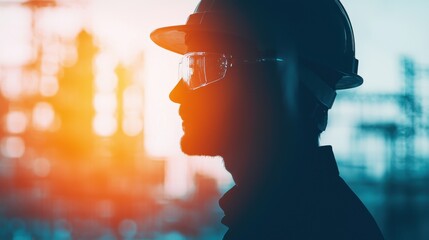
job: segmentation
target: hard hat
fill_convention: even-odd
[[[335,89],[346,89],[360,86],[363,82],[362,77],[357,74],[358,66],[358,61],[355,57],[355,47],[353,30],[348,15],[339,0],[236,0],[201,0],[194,12],[189,16],[185,25],[170,26],[157,29],[151,33],[151,39],[160,46],[166,49],[181,54],[188,53],[187,36],[195,33],[206,34],[217,34],[230,35],[255,44],[263,51],[275,51],[283,45],[288,46],[293,45],[294,51],[298,57],[334,71],[342,77],[335,83],[329,84]],[[277,49],[268,49],[272,47]]]

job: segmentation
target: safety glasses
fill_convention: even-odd
[[[237,64],[268,62],[283,62],[285,59],[277,58],[260,58],[252,60],[242,59],[233,59],[233,57],[229,55],[219,53],[201,52],[190,52],[185,54],[179,64],[179,79],[182,79],[192,91],[223,79],[226,76],[227,70]]]

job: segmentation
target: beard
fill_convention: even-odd
[[[244,150],[248,151],[251,150],[255,150],[258,139],[261,135],[257,129],[252,124],[251,118],[244,122],[237,118],[232,118],[227,121],[222,121],[225,119],[217,119],[218,121],[203,121],[195,122],[194,120],[192,125],[186,125],[184,128],[184,133],[180,140],[181,149],[185,154],[193,156],[220,156],[225,157],[226,155],[230,156],[236,153]],[[266,132],[267,128],[261,128],[265,134]]]
[[[190,155],[218,156],[222,154],[224,148],[222,142],[225,143],[227,142],[227,138],[222,138],[224,137],[219,136],[221,131],[193,131],[190,129],[185,129],[180,143],[182,151],[186,154]]]

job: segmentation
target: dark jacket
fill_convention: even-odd
[[[226,193],[220,200],[220,205],[226,216],[221,220],[229,229],[223,239],[228,240],[273,239],[328,239],[332,240],[339,239],[350,240],[354,239],[371,240],[384,239],[380,230],[372,216],[360,200],[339,175],[338,167],[330,146],[325,146],[318,149],[314,155],[310,167],[297,173],[288,173],[294,176],[293,181],[289,178],[273,178],[266,185],[262,184],[254,188],[243,186],[235,186]],[[284,174],[288,174],[287,169]]]

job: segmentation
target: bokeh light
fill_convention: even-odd
[[[32,118],[32,122],[35,129],[42,130],[46,130],[50,128],[54,122],[55,118],[55,113],[53,109],[52,105],[47,102],[37,102],[33,109]]]
[[[25,113],[21,111],[10,111],[6,116],[6,128],[9,133],[17,134],[22,133],[25,131],[28,125],[28,119]]]
[[[23,86],[22,85],[22,71],[17,68],[7,72],[3,77],[2,81],[0,82],[2,95],[6,98],[12,100],[17,99],[21,96]]]
[[[51,164],[49,160],[41,157],[42,158],[37,158],[33,160],[33,171],[36,176],[41,177],[47,177],[49,174],[51,170]]]
[[[51,76],[47,75],[49,76],[44,76],[41,78],[40,85],[40,94],[45,97],[51,97],[55,95],[58,91],[59,90],[59,86],[57,78],[55,76]]]
[[[31,59],[33,51],[31,44],[31,13],[29,9],[28,9],[13,5],[0,7],[0,31],[5,33],[0,39],[0,63],[3,65],[18,66],[27,62]]]
[[[141,133],[141,132],[143,129],[143,121],[140,117],[139,115],[134,115],[134,116],[130,114],[125,117],[122,128],[125,134],[129,136],[136,136]]]
[[[1,152],[3,156],[10,158],[19,158],[23,156],[25,152],[26,146],[25,148],[25,143],[22,138],[14,136],[10,136],[12,137],[6,137],[2,139],[1,138],[0,146]]]
[[[102,93],[97,93],[94,97],[94,103],[93,101],[94,107],[96,112],[102,114],[109,114],[113,115],[115,113],[117,106],[117,101],[116,96],[114,92],[100,92]]]
[[[116,132],[117,128],[117,123],[116,119],[114,115],[109,113],[98,113],[94,118],[93,122],[93,126],[95,133],[101,136],[107,137],[112,135]]]

